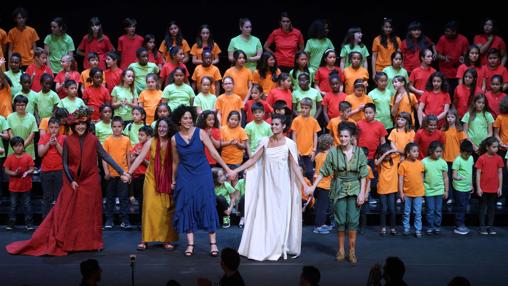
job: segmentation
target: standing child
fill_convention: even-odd
[[[391,54],[391,66],[385,67],[382,71],[387,74],[388,83],[387,88],[388,89],[392,91],[392,93],[395,93],[395,89],[393,85],[393,81],[396,76],[400,76],[404,77],[405,81],[408,82],[408,78],[409,79],[407,70],[402,67],[403,58],[403,54],[399,51],[397,51]]]
[[[51,89],[54,84],[53,76],[45,73],[41,76],[40,81],[41,86],[42,84],[42,89],[37,94],[34,103],[36,117],[39,121],[42,118],[50,117],[52,114],[54,109],[60,102],[58,95]]]
[[[477,87],[478,74],[476,69],[470,68],[464,72],[462,77],[459,82],[459,85],[455,89],[453,99],[453,106],[457,109],[459,118],[462,118],[467,111],[468,107],[470,106],[470,102],[476,94],[482,93],[482,90]]]
[[[335,49],[335,48],[332,42],[328,37],[329,27],[328,23],[324,20],[316,20],[311,23],[308,32],[308,38],[306,42],[305,48],[305,52],[310,58],[309,65],[314,69],[319,69],[319,63],[324,53],[328,49]],[[298,52],[295,57],[298,57]]]
[[[334,142],[334,146],[336,146],[340,144],[339,134],[339,130],[338,127],[341,122],[351,122],[355,124],[357,123],[352,119],[349,116],[351,112],[351,105],[348,101],[343,101],[339,103],[339,110],[340,114],[339,116],[332,119],[328,122],[327,127],[326,127],[329,133],[333,136]]]
[[[182,58],[183,65],[189,61],[189,56],[190,48],[187,41],[183,37],[182,33],[179,27],[175,21],[171,21],[164,39],[159,48],[159,51],[165,56],[166,62],[170,62],[171,48],[177,48],[181,50],[184,54],[184,58]]]
[[[57,106],[61,108],[65,108],[69,113],[73,113],[73,112],[81,107],[87,107],[82,99],[78,97],[78,84],[74,80],[68,79],[70,80],[66,80],[64,84],[64,88],[67,94],[67,97],[63,98],[58,104]]]
[[[462,119],[462,123],[464,124],[464,131],[467,136],[467,139],[473,143],[474,152],[478,152],[481,142],[487,138],[493,135],[492,126],[494,122],[494,119],[489,110],[486,97],[482,94],[477,94],[473,99],[469,108],[469,110]]]
[[[322,101],[323,113],[327,125],[333,118],[340,116],[339,104],[344,101],[347,95],[339,90],[342,88],[342,82],[338,74],[332,72],[332,73],[329,77],[329,84],[331,91],[326,93]]]
[[[93,85],[93,77],[89,74],[91,73],[91,69],[96,68],[100,69],[102,74],[102,69],[99,68],[99,60],[97,53],[92,52],[87,54],[87,62],[89,63],[89,67],[82,72],[81,73],[81,80],[80,80],[82,84],[81,89],[82,94],[83,94],[86,88],[92,85]],[[105,78],[103,74],[103,83],[105,80]]]
[[[31,89],[38,93],[42,89],[41,80],[42,75],[46,73],[46,74],[53,75],[53,73],[50,68],[47,64],[48,52],[42,48],[36,47],[34,54],[34,63],[30,64],[26,70],[25,73],[31,76],[32,80],[32,85]]]
[[[146,117],[146,113],[144,109],[143,108],[139,106],[135,106],[132,110],[132,114],[133,122],[127,124],[124,129],[123,131],[123,135],[127,136],[130,140],[131,145],[133,146],[139,143],[139,136],[138,138],[139,131],[142,127],[146,126],[146,122],[145,121]]]
[[[422,129],[419,129],[416,133],[414,142],[419,146],[420,155],[418,159],[423,159],[428,153],[428,149],[430,145],[433,141],[438,141],[442,143],[444,142],[444,137],[442,131],[438,129],[438,121],[437,116],[431,114],[424,117],[422,124]]]
[[[10,141],[10,145],[13,151],[6,159],[3,166],[5,172],[9,177],[10,206],[9,221],[6,229],[10,230],[14,229],[16,220],[16,211],[19,200],[21,201],[24,207],[24,212],[26,228],[28,230],[33,230],[32,206],[31,201],[32,177],[34,169],[34,162],[30,154],[25,153],[25,144],[24,139],[18,136],[13,136]]]
[[[0,115],[5,117],[12,113],[12,103],[11,86],[10,81],[7,76],[6,76],[2,70],[0,70]],[[0,58],[0,67],[4,67],[5,65],[5,60],[4,58]]]
[[[151,125],[152,129],[156,130],[156,125],[157,123],[161,118],[168,117],[171,115],[171,111],[167,103],[164,103],[160,102],[156,109],[154,120]]]
[[[130,185],[129,192],[129,199],[132,204],[137,204],[142,206],[143,196],[143,187],[145,175],[150,160],[150,156],[148,153],[146,157],[141,165],[134,171],[132,184]],[[131,165],[140,153],[144,145],[153,135],[153,129],[148,126],[144,126],[139,129],[138,134],[139,140],[137,144],[132,147],[130,154],[129,161]],[[141,212],[142,208],[140,208],[140,218],[141,216]]]
[[[111,105],[109,104],[104,104],[99,107],[100,116],[100,120],[94,124],[95,130],[95,134],[99,140],[99,141],[102,145],[106,139],[113,134],[111,127],[111,119],[113,115],[113,109]]]
[[[159,52],[156,48],[155,36],[152,34],[146,34],[144,38],[143,47],[147,48],[149,58],[149,62],[154,63],[158,66],[159,70],[162,70],[163,65],[165,62],[165,60],[161,52]]]
[[[15,136],[18,136],[22,138],[24,143],[24,152],[25,152],[31,155],[33,159],[35,159],[34,142],[35,133],[39,131],[38,130],[36,120],[34,116],[26,112],[26,108],[28,101],[26,97],[19,95],[15,97],[14,102],[15,112],[11,113],[7,118],[7,121],[11,129],[9,131],[9,137],[12,138]],[[10,148],[8,153],[10,154],[14,151]]]
[[[120,84],[121,81],[123,69],[122,69],[118,67],[118,63],[120,59],[120,57],[117,52],[113,51],[107,53],[106,58],[106,65],[107,69],[104,71],[104,75],[103,77],[105,84],[105,85],[111,95],[113,88]]]
[[[22,89],[17,94],[17,95],[21,95],[27,98],[28,99],[28,103],[26,108],[26,112],[31,114],[35,116],[35,104],[38,93],[34,92],[30,87],[31,87],[31,79],[29,75],[23,73],[20,78],[20,82]],[[14,99],[16,95],[13,95],[12,101]],[[13,107],[11,103],[9,107]],[[12,87],[11,89],[11,94],[12,92]]]
[[[68,95],[67,94],[64,88],[64,84],[66,80],[74,80],[79,85],[81,82],[81,75],[77,70],[76,63],[73,56],[67,54],[62,57],[60,62],[61,70],[56,75],[54,80],[56,84],[55,89],[58,93],[60,100]]]
[[[503,77],[500,75],[495,74],[497,75],[492,76],[490,84],[491,88],[490,90],[485,93],[489,107],[490,111],[495,119],[500,113],[500,104],[502,100],[507,94],[502,91],[503,83]]]
[[[462,235],[465,235],[469,233],[469,229],[465,225],[465,220],[466,212],[471,193],[473,192],[473,168],[474,162],[472,154],[474,152],[472,143],[467,140],[461,141],[460,150],[460,154],[454,161],[452,166],[453,174],[453,187],[455,191],[454,197],[455,205],[455,224],[454,233]]]
[[[223,79],[223,89],[225,90],[224,94],[220,95],[217,99],[215,106],[215,108],[217,111],[217,115],[220,126],[225,126],[227,123],[227,119],[229,115],[232,111],[237,111],[240,115],[244,105],[244,104],[240,96],[239,96],[233,92],[234,82],[233,78],[229,76],[225,76]]]
[[[164,88],[162,97],[161,98],[161,102],[168,103],[171,110],[175,110],[178,106],[183,105],[188,106],[192,106],[195,95],[193,89],[189,85],[185,83],[185,70],[177,66],[170,77],[172,82]]]
[[[371,62],[372,74],[376,74],[378,72],[384,71],[385,68],[389,68],[391,63],[393,64],[393,59],[390,58],[398,51],[401,44],[400,38],[394,34],[393,30],[392,19],[388,18],[383,18],[383,24],[381,28],[381,34],[374,39],[372,46],[372,57]],[[391,81],[393,77],[388,80]]]
[[[88,34],[83,37],[79,45],[77,50],[77,54],[82,56],[89,55],[90,52],[96,53],[98,60],[97,65],[103,70],[106,68],[105,63],[105,58],[107,53],[115,50],[108,36],[104,35],[100,19],[97,17],[92,17],[89,22],[89,27]],[[84,68],[86,69],[90,68],[89,61],[85,60],[83,64]]]
[[[302,73],[306,73],[310,75],[310,81],[309,86],[313,85],[313,81],[315,78],[316,69],[312,68],[314,67],[309,67],[309,56],[306,52],[302,51],[300,51],[296,53],[295,58],[294,67],[289,73],[292,82],[293,90],[294,91],[299,89],[298,79],[300,74]]]
[[[280,69],[277,66],[277,62],[273,53],[266,51],[262,53],[262,54],[257,66],[257,70],[253,72],[252,82],[261,86],[264,94],[268,94],[272,89],[277,87],[277,78],[281,73]]]
[[[396,119],[396,128],[392,129],[389,135],[388,139],[392,148],[393,149],[398,151],[399,155],[404,156],[404,150],[407,144],[414,142],[415,133],[412,127],[411,115],[406,112],[401,112]]]
[[[327,93],[332,91],[329,78],[333,75],[339,76],[340,82],[339,91],[343,90],[344,75],[341,69],[337,66],[336,61],[336,54],[335,50],[331,49],[327,49],[323,55],[320,65],[319,69],[317,71],[314,79],[315,85],[314,85],[317,90],[322,93],[323,97]]]
[[[351,52],[355,51],[361,54],[362,56],[361,66],[368,70],[368,65],[367,58],[369,54],[367,47],[362,43],[362,39],[363,35],[360,27],[353,27],[349,28],[342,44],[342,47],[340,53],[341,60],[340,63],[340,68],[343,69],[348,67],[352,64],[349,55]]]
[[[326,224],[329,215],[330,209],[330,201],[329,197],[331,182],[331,176],[323,178],[316,187],[314,194],[317,200],[316,207],[316,212],[314,222],[315,226],[313,232],[319,234],[327,234],[331,232],[332,227]],[[314,179],[318,178],[321,168],[325,161],[330,149],[333,145],[333,137],[328,134],[321,134],[318,139],[318,152],[315,158],[315,168]]]
[[[22,88],[21,83],[21,77],[24,73],[21,69],[21,56],[20,54],[15,52],[10,56],[9,61],[9,70],[4,72],[4,73],[10,80],[12,85],[11,86],[11,95],[13,99],[16,95],[18,95]],[[4,62],[4,66],[0,66],[0,71],[4,71],[6,67]],[[30,89],[30,86],[27,88]],[[2,53],[1,51],[0,54]]]
[[[257,84],[253,84],[251,90],[250,99],[245,104],[244,108],[246,115],[246,123],[252,122],[255,118],[255,117],[252,110],[251,109],[254,104],[259,104],[263,106],[263,115],[262,120],[266,120],[270,118],[273,111],[272,107],[264,100],[263,101],[264,94],[261,86]]]
[[[51,34],[47,35],[44,40],[44,49],[48,52],[49,58],[49,64],[53,74],[59,73],[63,68],[61,65],[61,59],[66,55],[72,55],[75,50],[73,39],[66,33],[67,27],[62,17],[56,17],[51,21],[50,26],[51,30]]]
[[[190,75],[184,63],[185,56],[184,52],[181,48],[177,47],[171,47],[169,50],[169,60],[164,65],[160,73],[160,86],[164,87],[171,83],[170,81],[170,77],[175,69],[179,67],[185,70],[185,77],[184,81],[188,83],[188,78]]]
[[[443,152],[443,159],[447,162],[448,166],[448,181],[452,183],[452,165],[454,161],[460,154],[460,147],[463,140],[467,138],[466,134],[463,131],[462,125],[459,119],[457,110],[452,107],[448,112],[446,117],[446,121],[443,128],[444,133],[443,134],[444,147]],[[450,187],[448,197],[447,204],[451,205],[455,197],[455,193],[453,187]]]
[[[508,91],[508,71],[506,67],[500,64],[501,62],[500,58],[501,56],[499,50],[495,49],[490,49],[488,52],[488,63],[482,67],[482,71],[484,76],[484,82],[483,87],[484,85],[486,91],[491,90],[491,85],[492,77],[496,75],[500,75],[502,77],[503,81],[502,87],[502,91]]]
[[[274,105],[276,101],[281,100],[285,101],[287,106],[292,110],[292,95],[291,90],[292,84],[290,75],[287,73],[281,73],[277,78],[278,87],[273,89],[268,93],[266,101],[272,106]]]
[[[227,124],[222,126],[220,129],[221,143],[222,147],[221,152],[221,156],[226,164],[232,169],[239,167],[242,163],[244,155],[244,152],[248,152],[249,149],[248,140],[249,139],[244,129],[240,126],[241,118],[239,111],[231,111],[227,118]]]
[[[199,94],[195,97],[194,104],[196,108],[198,115],[205,111],[210,110],[215,111],[215,105],[217,98],[215,95],[210,92],[213,85],[213,79],[208,76],[201,77],[200,89],[201,89]]]
[[[376,84],[376,88],[368,93],[368,95],[372,100],[376,107],[377,112],[376,115],[376,120],[378,120],[383,124],[384,128],[388,130],[393,128],[393,123],[391,115],[391,102],[394,92],[387,88],[387,84],[388,78],[387,74],[383,72],[376,72],[374,78]]]
[[[377,191],[381,204],[380,222],[381,226],[380,235],[386,236],[388,232],[386,226],[386,215],[389,211],[390,215],[389,219],[390,225],[390,235],[397,235],[396,227],[396,211],[395,207],[396,195],[398,191],[398,177],[397,172],[398,164],[398,160],[394,160],[393,156],[398,154],[398,150],[393,148],[390,144],[383,144],[377,147],[375,164],[378,171],[378,178]]]
[[[374,167],[374,159],[378,146],[386,143],[385,138],[388,134],[386,130],[381,122],[375,119],[376,115],[376,106],[372,103],[366,103],[364,109],[365,114],[365,118],[357,122],[358,126],[359,132],[357,145],[361,147],[366,147],[368,150],[367,160],[368,159],[369,166]]]
[[[292,138],[296,143],[299,156],[299,165],[303,167],[307,179],[311,180],[314,174],[313,165],[317,149],[317,134],[321,129],[316,119],[311,116],[311,109],[313,105],[313,101],[307,97],[300,100],[300,107],[301,113],[292,121],[291,130],[293,131]]]
[[[105,214],[106,220],[104,227],[106,229],[110,229],[114,226],[113,217],[113,213],[115,202],[115,193],[119,197],[120,203],[121,229],[129,229],[132,227],[129,220],[128,213],[128,185],[122,181],[120,176],[117,171],[112,168],[104,161],[103,162],[104,176],[107,181],[106,202]],[[119,166],[126,172],[129,170],[130,165],[129,161],[131,146],[129,138],[122,135],[123,123],[122,117],[114,116],[111,122],[113,134],[106,139],[103,144],[104,149]]]
[[[365,82],[365,88],[367,88],[367,82],[369,78],[369,74],[367,69],[361,66],[361,64],[363,57],[361,53],[354,51],[349,54],[349,61],[351,62],[351,66],[348,67],[343,70],[344,71],[345,93],[349,95],[354,92],[355,84],[356,80],[360,79]]]
[[[409,91],[408,83],[406,78],[398,75],[394,77],[393,82],[393,86],[395,90],[395,94],[391,100],[391,113],[394,118],[397,118],[400,113],[405,112],[410,114],[411,122],[416,124],[415,118],[415,114],[418,107],[418,101],[415,95]]]
[[[475,69],[477,74],[476,88],[479,89],[484,90],[483,84],[483,80],[484,76],[480,59],[480,48],[474,44],[468,46],[468,49],[464,56],[463,63],[458,67],[457,72],[457,77],[459,80],[459,84],[463,83],[463,78],[465,71],[471,68]]]
[[[19,7],[13,11],[12,15],[17,26],[8,31],[7,39],[7,43],[9,46],[8,54],[10,59],[11,55],[16,52],[21,55],[21,65],[25,70],[28,65],[33,64],[34,58],[34,54],[36,47],[36,43],[39,39],[37,32],[31,27],[26,25],[28,13],[24,8]]]
[[[236,190],[231,185],[231,183],[226,181],[227,178],[222,168],[212,168],[212,174],[214,179],[215,187],[215,192],[217,204],[217,209],[219,217],[219,220],[222,224],[222,228],[228,228],[231,226],[230,217],[233,208],[235,204],[235,198],[234,194]]]
[[[429,77],[437,71],[432,67],[432,63],[434,55],[430,49],[426,49],[421,51],[420,56],[421,63],[419,67],[415,68],[411,73],[409,79],[410,87],[410,91],[416,94],[418,99],[424,94]]]
[[[209,137],[213,144],[218,151],[222,146],[218,120],[215,112],[210,110],[206,110],[201,113],[197,121],[196,127],[204,130]],[[211,155],[208,149],[205,146],[205,155],[210,166],[213,167],[218,163]]]
[[[410,74],[416,68],[420,65],[420,56],[421,52],[427,49],[432,50],[435,55],[435,50],[434,43],[427,37],[422,33],[422,27],[421,23],[417,21],[412,21],[408,26],[406,39],[402,41],[400,49],[404,56],[404,60],[403,65],[407,70]]]
[[[159,79],[157,73],[151,73],[146,76],[146,89],[139,94],[138,105],[144,109],[146,113],[146,124],[151,125],[154,121],[157,106],[158,106],[161,100],[163,93],[158,87],[158,81]]]
[[[245,131],[249,139],[248,143],[250,148],[248,151],[249,157],[255,154],[258,147],[259,143],[262,138],[272,136],[271,125],[265,122],[265,108],[263,104],[255,102],[250,106],[251,112],[251,116],[253,117],[253,121],[249,122],[245,127]]]
[[[373,103],[372,99],[366,94],[366,82],[362,79],[357,79],[354,83],[354,93],[348,94],[345,99],[347,102],[351,103],[352,109],[350,115],[353,120],[357,122],[365,118],[364,112],[364,108],[367,103]]]
[[[142,47],[137,49],[135,53],[136,55],[137,61],[129,65],[128,68],[134,70],[135,79],[135,83],[136,93],[138,94],[146,88],[146,76],[151,73],[159,73],[159,69],[157,65],[148,61],[148,52],[146,48]]]
[[[132,120],[132,108],[137,106],[138,95],[136,91],[134,83],[135,75],[134,71],[129,68],[124,70],[122,74],[122,79],[119,85],[116,86],[111,94],[112,100],[112,106],[115,110],[115,115],[121,117],[125,124],[129,124]]]
[[[497,154],[499,143],[495,137],[488,137],[481,143],[480,152],[481,156],[479,157],[474,166],[476,169],[476,180],[477,194],[480,198],[480,210],[479,214],[480,222],[480,234],[484,235],[487,234],[495,235],[496,231],[493,227],[494,223],[496,203],[498,197],[502,196],[502,190],[503,180],[502,171],[504,163],[501,157]],[[488,218],[486,223],[486,217]]]
[[[192,63],[195,65],[199,65],[204,63],[204,59],[202,57],[205,51],[210,52],[212,59],[211,64],[217,65],[219,62],[219,55],[221,51],[217,43],[213,39],[209,26],[205,24],[200,27],[199,32],[196,38],[196,43],[191,47],[190,53],[192,56]]]
[[[248,96],[252,85],[252,72],[247,68],[244,65],[247,59],[247,55],[241,50],[236,50],[233,54],[234,61],[234,65],[230,68],[224,73],[224,77],[228,76],[232,77],[235,83],[233,92],[241,97],[244,103],[248,100]]]
[[[64,141],[64,136],[59,134],[60,122],[56,117],[51,117],[48,123],[49,132],[41,136],[38,145],[38,155],[42,158],[40,178],[43,192],[42,209],[42,214],[43,218],[47,216],[53,204],[58,197],[62,184],[63,169],[62,160],[63,145]]]
[[[120,69],[126,69],[132,63],[136,62],[136,51],[143,46],[144,38],[136,34],[136,27],[137,23],[136,19],[132,18],[125,18],[123,22],[123,28],[126,33],[118,38],[118,47],[117,49],[120,54],[121,58],[121,64]]]
[[[216,95],[220,93],[220,82],[222,78],[221,74],[219,70],[216,66],[212,64],[212,54],[209,50],[204,50],[201,57],[203,62],[197,66],[194,71],[192,77],[193,82],[192,85],[193,89],[197,91],[201,91],[201,82],[204,77],[209,77],[211,80],[210,89],[210,93]]]
[[[448,174],[448,167],[446,162],[441,158],[443,151],[443,144],[438,141],[434,141],[429,145],[428,152],[428,156],[421,161],[424,165],[425,173],[424,177],[425,197],[426,208],[427,234],[440,234],[441,230],[442,212],[443,199],[447,200],[449,187]]]
[[[423,181],[424,171],[424,166],[422,162],[418,160],[420,152],[418,149],[418,145],[414,143],[410,143],[406,145],[404,152],[406,160],[400,163],[398,170],[398,184],[399,194],[404,203],[403,226],[403,234],[407,236],[410,234],[410,215],[412,211],[414,215],[414,226],[416,230],[415,234],[417,238],[422,238],[422,209],[423,197],[425,193]]]
[[[448,111],[449,107],[451,103],[450,96],[448,92],[449,86],[445,76],[440,72],[434,72],[429,78],[427,82],[424,94],[421,96],[418,111],[418,119],[421,127],[424,116],[432,114],[438,117],[438,128],[442,127],[445,121],[445,117]]]
[[[93,122],[97,122],[100,118],[100,107],[105,104],[111,104],[111,97],[109,92],[107,88],[102,84],[104,76],[102,71],[99,68],[95,67],[91,69],[89,74],[92,80],[92,84],[85,89],[82,97],[87,106],[93,109],[93,112],[91,116]]]
[[[53,117],[57,119],[60,123],[59,129],[58,132],[59,135],[64,135],[69,134],[69,131],[67,125],[67,118],[69,115],[68,111],[64,108],[56,107],[51,117],[47,118],[44,118],[40,120],[38,128],[39,128],[39,136],[41,137],[49,133],[49,119],[53,118]]]

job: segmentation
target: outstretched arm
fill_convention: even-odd
[[[260,159],[263,154],[264,150],[264,148],[259,148],[256,153],[252,156],[251,156],[249,160],[248,160],[239,167],[234,170],[233,171],[233,172],[238,173],[246,169],[247,169],[253,165]]]
[[[151,147],[151,144],[153,139],[149,139],[143,146],[140,152],[140,153],[133,162],[132,162],[130,167],[128,173],[131,174],[143,163],[145,158],[149,151]]]
[[[208,149],[213,158],[217,161],[226,172],[231,173],[230,169],[223,160],[215,148],[210,138],[206,133],[204,130],[200,130],[200,138],[203,143]]]
[[[118,174],[122,175],[125,173],[126,173],[112,158],[104,149],[98,140],[97,139],[96,145],[98,152],[99,156],[108,164],[113,167]]]

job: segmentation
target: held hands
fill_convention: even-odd
[[[227,169],[227,178],[230,180],[235,180],[237,177],[237,172],[233,170],[229,169],[228,171]]]
[[[123,183],[127,183],[127,184],[131,183],[132,178],[130,174],[130,173],[125,172],[120,176],[122,177],[120,177]]]
[[[363,193],[361,191],[357,197],[357,204],[358,206],[362,206],[363,205],[365,201],[365,197]]]

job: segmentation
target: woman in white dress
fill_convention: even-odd
[[[259,146],[253,156],[241,166],[232,172],[238,173],[246,169],[245,212],[245,224],[239,249],[239,254],[258,261],[269,260],[287,259],[287,254],[299,256],[301,251],[302,223],[302,211],[300,186],[304,186],[306,192],[309,190],[298,167],[297,151],[295,142],[284,136],[283,132],[286,127],[284,115],[273,115],[272,120],[272,136],[261,139]]]

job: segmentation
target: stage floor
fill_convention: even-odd
[[[372,265],[378,262],[382,263],[387,256],[399,256],[406,265],[405,281],[410,285],[446,285],[451,278],[458,275],[465,276],[475,285],[507,285],[508,277],[508,227],[497,228],[498,234],[494,236],[480,236],[475,228],[468,236],[459,236],[452,233],[452,228],[446,226],[440,236],[425,236],[421,239],[417,239],[413,236],[380,237],[377,232],[378,227],[369,227],[364,235],[359,236],[357,254],[359,258],[359,264],[339,263],[334,260],[337,242],[335,234],[321,235],[312,233],[312,227],[306,226],[303,230],[302,255],[298,258],[275,262],[259,262],[243,259],[240,267],[240,271],[248,285],[296,285],[303,265],[314,265],[320,269],[322,278],[321,285],[365,285]],[[0,252],[0,269],[1,285],[78,285],[80,281],[79,263],[85,259],[94,258],[98,260],[103,270],[101,285],[131,285],[129,254],[137,255],[135,274],[135,285],[164,285],[170,279],[175,279],[183,285],[197,285],[196,281],[197,277],[205,277],[217,283],[221,274],[219,259],[208,256],[209,248],[207,234],[202,232],[196,235],[196,254],[189,258],[183,256],[186,242],[182,239],[175,252],[168,252],[160,247],[154,246],[143,252],[136,251],[135,247],[140,238],[140,231],[129,231],[114,230],[104,232],[105,249],[101,252],[74,253],[66,257],[40,257],[12,256],[6,253],[3,248]],[[242,230],[233,225],[230,229],[222,229],[218,231],[219,247],[238,247]],[[1,229],[0,234],[0,245],[4,246],[12,241],[29,238],[30,234],[21,229],[9,231]]]

